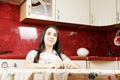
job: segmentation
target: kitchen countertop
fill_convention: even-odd
[[[83,57],[79,56],[70,56],[70,59],[75,60],[93,60],[97,61],[95,60],[100,61],[115,61],[120,60],[120,57],[104,57],[92,56]]]
[[[93,60],[97,61],[95,60],[100,61],[115,61],[120,60],[120,57],[105,57],[91,56],[84,57],[78,56],[70,56],[68,57],[72,60]],[[0,55],[0,59],[25,59],[25,55]]]
[[[2,54],[4,55],[0,55],[0,59],[25,59],[26,55],[6,55]]]

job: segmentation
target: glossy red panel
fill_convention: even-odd
[[[45,26],[43,26],[35,24],[20,23],[19,21],[20,11],[19,6],[12,5],[3,3],[0,2],[0,39],[0,52],[7,51],[12,51],[14,52],[9,52],[5,54],[0,55],[1,56],[0,58],[25,58],[25,57],[29,50],[33,49],[37,49],[38,45],[39,45],[39,41],[40,37],[42,31]],[[76,56],[77,54],[77,49],[81,47],[84,47],[88,49],[89,51],[90,52],[88,56],[108,56],[108,52],[107,47],[105,41],[105,39],[108,39],[111,46],[111,49],[116,52],[115,56],[120,56],[120,49],[119,49],[120,47],[116,47],[113,42],[114,36],[115,31],[114,30],[109,32],[99,31],[94,31],[82,30],[77,28],[61,26],[62,27],[58,27],[60,31],[61,48],[64,53],[69,56]]]

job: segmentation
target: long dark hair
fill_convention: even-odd
[[[62,59],[60,53],[61,55],[60,44],[59,31],[55,25],[50,25],[46,26],[46,27],[42,33],[41,36],[39,47],[37,51],[38,51],[37,54],[34,59],[34,63],[38,63],[40,54],[45,48],[44,37],[46,32],[48,28],[54,28],[56,30],[57,34],[57,40],[54,46],[53,45],[53,49],[57,52],[58,56]]]

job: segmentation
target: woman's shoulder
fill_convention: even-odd
[[[35,50],[30,50],[27,55],[26,58],[34,57],[37,53],[37,51]]]
[[[37,50],[30,50],[29,53],[37,53]]]
[[[61,56],[63,59],[68,58],[66,55],[67,54],[61,53]]]
[[[37,54],[37,50],[30,50],[28,53],[28,54],[35,55]]]

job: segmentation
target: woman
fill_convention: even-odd
[[[78,65],[73,63],[67,56],[62,53],[61,53],[60,49],[60,45],[59,32],[57,28],[53,25],[48,25],[42,33],[40,43],[38,50],[31,50],[26,57],[25,63],[24,66],[25,68],[29,68],[44,69],[61,69],[65,68],[72,69],[78,69],[81,67],[79,66]]]

